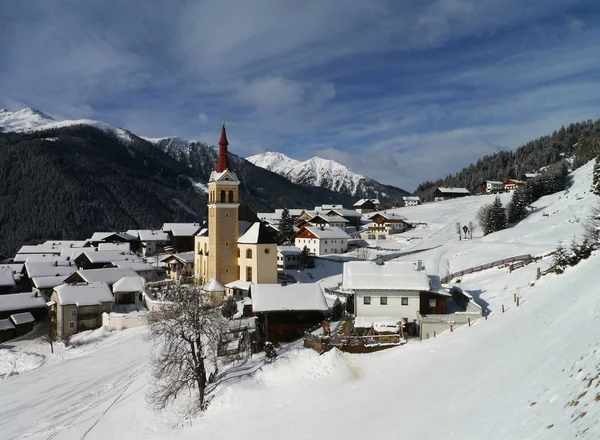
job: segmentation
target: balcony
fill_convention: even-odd
[[[96,320],[100,319],[100,313],[98,312],[92,312],[88,313],[79,313],[77,317],[78,321],[89,320],[96,319]]]

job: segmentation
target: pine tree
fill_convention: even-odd
[[[570,263],[570,258],[566,249],[562,244],[562,241],[559,241],[554,256],[554,261],[553,259],[554,266],[562,270],[564,270]]]
[[[581,260],[580,255],[580,248],[578,244],[575,239],[573,239],[570,246],[570,252],[568,253],[569,259],[569,264],[570,266],[574,266],[578,264]]]
[[[593,171],[593,175],[592,192],[596,195],[600,195],[600,157],[599,155],[596,159],[596,163],[595,163]]]
[[[332,313],[332,318],[330,318],[334,321],[339,321],[342,317],[344,313],[343,305],[342,304],[338,296],[336,298],[333,304]]]
[[[513,194],[512,198],[507,207],[507,215],[509,223],[516,223],[524,219],[527,215],[527,207],[525,191],[523,187],[519,187]]]
[[[489,210],[488,215],[489,233],[497,232],[501,230],[506,229],[507,225],[507,221],[506,212],[499,197],[496,197]]]
[[[233,318],[233,317],[238,311],[237,305],[233,297],[228,297],[223,303],[221,311],[222,315],[226,318],[229,319]]]
[[[282,212],[281,218],[279,224],[278,245],[291,245],[295,231],[294,230],[294,220],[291,216],[288,208],[284,208]]]
[[[266,342],[264,346],[265,356],[268,360],[273,360],[277,355],[277,353],[272,343],[270,342]]]

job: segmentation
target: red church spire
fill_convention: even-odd
[[[229,164],[227,147],[229,146],[226,135],[225,121],[223,121],[220,141],[219,142],[220,149],[219,150],[219,156],[218,161],[216,167],[216,172],[220,173],[230,168]]]

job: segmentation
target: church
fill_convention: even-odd
[[[225,123],[223,123],[219,145],[219,153],[216,169],[211,172],[208,184],[208,227],[195,236],[195,262],[194,267],[196,283],[202,285],[214,278],[223,286],[237,281],[241,284],[277,283],[277,241],[271,231],[262,222],[249,222],[239,220],[239,180],[231,168],[228,156],[228,144]]]

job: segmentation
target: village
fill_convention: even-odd
[[[226,302],[235,305],[234,322],[242,322],[252,341],[252,351],[261,351],[266,343],[278,344],[304,338],[306,346],[323,353],[335,346],[350,352],[369,352],[404,344],[410,339],[426,339],[461,325],[469,325],[486,313],[461,287],[443,284],[437,274],[430,274],[418,255],[411,261],[398,261],[394,258],[407,252],[381,251],[396,242],[388,239],[415,228],[407,218],[395,212],[380,211],[378,199],[360,199],[351,209],[338,205],[323,205],[308,209],[278,209],[273,213],[257,213],[258,222],[241,219],[239,213],[239,180],[229,165],[225,124],[221,131],[219,159],[208,184],[208,221],[203,223],[165,223],[160,229],[96,232],[89,239],[64,241],[49,240],[39,245],[23,245],[13,258],[3,257],[0,263],[0,342],[25,335],[39,324],[45,326],[50,339],[68,341],[73,335],[103,327],[112,332],[146,325],[148,312],[169,307],[169,290],[177,286],[194,285],[206,303],[218,309]],[[469,195],[468,190],[459,188],[439,188],[435,200],[445,200]],[[419,197],[404,197],[405,206],[420,206]],[[228,355],[239,354],[240,344],[236,348],[223,351]]]

